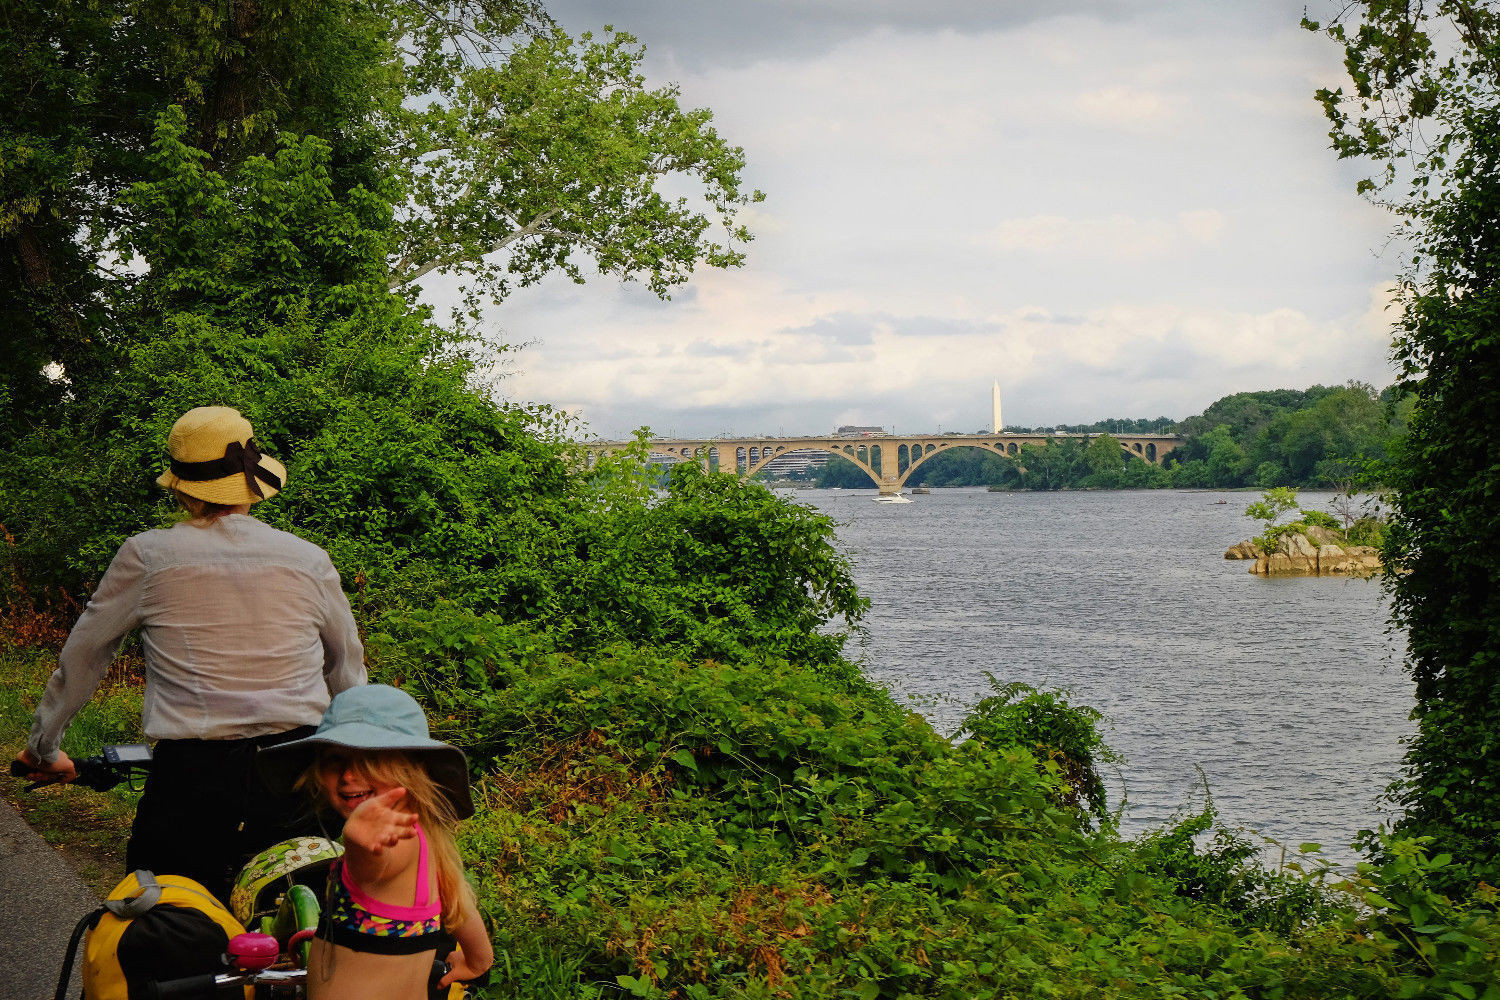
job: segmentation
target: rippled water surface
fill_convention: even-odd
[[[1375,798],[1397,772],[1412,702],[1412,686],[1400,667],[1400,640],[1387,633],[1387,605],[1378,582],[1332,578],[1262,579],[1247,574],[1247,563],[1222,559],[1225,547],[1254,533],[1243,509],[1255,496],[1182,491],[1010,493],[949,489],[915,497],[908,506],[871,503],[874,491],[800,491],[794,495],[840,520],[839,537],[854,558],[856,582],[871,602],[868,645],[851,647],[870,675],[902,694],[942,697],[920,708],[945,733],[957,728],[968,706],[989,692],[986,671],[1001,681],[1067,689],[1108,716],[1107,742],[1127,758],[1111,790],[1113,805],[1128,790],[1127,831],[1159,825],[1184,806],[1202,803],[1201,767],[1225,825],[1248,827],[1288,844],[1319,841],[1333,860],[1350,861],[1346,846],[1356,831],[1385,819]],[[1303,506],[1326,508],[1327,494],[1303,493]]]

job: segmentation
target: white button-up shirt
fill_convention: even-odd
[[[362,647],[348,602],[327,553],[318,546],[245,515],[231,514],[205,521],[192,521],[135,535],[122,545],[69,636],[34,717],[28,748],[44,762],[54,762],[63,732],[103,679],[125,633],[139,627],[147,670],[142,724],[148,738],[224,739],[256,736],[319,723],[333,694],[366,681]]]

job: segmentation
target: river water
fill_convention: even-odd
[[[991,691],[986,677],[1072,691],[1074,701],[1104,712],[1107,743],[1126,759],[1110,782],[1111,806],[1128,802],[1122,825],[1128,834],[1155,827],[1202,803],[1204,775],[1224,825],[1253,831],[1295,849],[1302,841],[1322,843],[1328,860],[1348,865],[1354,833],[1391,818],[1376,798],[1398,772],[1414,694],[1399,660],[1405,641],[1387,631],[1387,600],[1378,581],[1319,578],[1265,579],[1248,575],[1248,563],[1222,559],[1224,548],[1255,533],[1243,510],[1255,494],[1190,491],[991,493],[981,489],[939,489],[906,505],[873,504],[873,490],[801,490],[792,495],[835,517],[859,587],[871,602],[865,643],[850,642],[867,673],[902,697],[918,696],[915,706],[946,734],[958,728],[969,706]],[[1303,507],[1325,509],[1329,494],[1303,492]]]

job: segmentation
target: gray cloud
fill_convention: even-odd
[[[689,356],[696,357],[744,357],[759,349],[763,345],[749,342],[742,342],[723,344],[718,344],[703,340],[696,340],[684,348],[684,353]]]
[[[546,5],[558,23],[571,32],[602,29],[606,24],[639,37],[658,60],[696,71],[707,65],[733,66],[772,57],[799,58],[815,55],[846,39],[884,29],[904,33],[1003,31],[1059,18],[1085,18],[1109,23],[1152,22],[1169,31],[1205,21],[1249,27],[1296,26],[1304,6],[1319,7],[1319,1],[1265,0],[1242,4],[1184,4],[1177,0],[932,0],[917,4],[908,0],[744,0],[732,3],[696,2],[681,0],[553,0]]]
[[[812,323],[794,328],[784,328],[781,332],[803,340],[812,340],[843,345],[868,345],[874,343],[874,331],[881,321],[881,317],[840,313],[821,317]]]

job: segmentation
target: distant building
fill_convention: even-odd
[[[784,478],[802,476],[820,469],[827,464],[830,456],[827,452],[803,450],[780,455],[768,462],[762,471],[774,478]]]
[[[863,437],[876,437],[885,436],[886,432],[883,427],[877,426],[844,425],[838,428],[835,436],[856,438]]]

